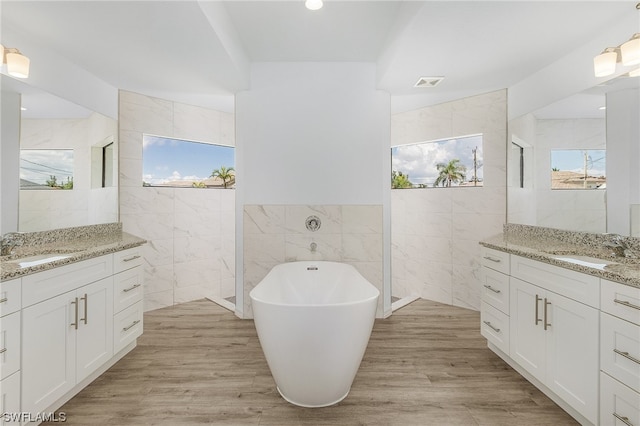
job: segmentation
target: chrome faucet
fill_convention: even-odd
[[[612,238],[611,240],[604,243],[605,247],[612,249],[612,254],[616,257],[633,258],[637,257],[631,250],[622,236],[617,234],[609,234]]]

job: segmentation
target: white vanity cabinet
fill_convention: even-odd
[[[482,259],[481,318],[481,334],[505,353],[509,354],[510,323],[509,318],[509,254],[483,247],[482,252]]]
[[[601,293],[600,333],[601,337],[600,356],[601,379],[600,398],[600,425],[640,425],[640,289],[613,282],[606,280],[602,280]]]
[[[143,326],[143,304],[142,300],[144,271],[142,264],[142,247],[138,247],[117,253],[113,269],[117,272],[114,276],[114,286],[115,292],[113,309],[114,319],[114,326],[113,343],[115,352],[119,351],[135,340],[142,334]]]
[[[21,303],[20,278],[0,283],[0,414],[7,413],[17,413],[21,412],[20,399],[20,388],[21,374],[20,370],[21,350],[21,322],[20,311]],[[5,417],[1,416],[0,424],[5,425]]]

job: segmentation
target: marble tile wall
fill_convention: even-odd
[[[145,250],[145,286],[144,305],[146,311],[205,297],[218,300],[235,294],[235,190],[216,189],[142,187],[142,137],[144,133],[234,146],[234,119],[232,114],[121,91],[120,96],[120,217],[124,231],[148,240]]]
[[[507,117],[506,90],[493,92],[421,109],[393,115],[391,125],[391,146],[407,144],[478,133],[483,133],[484,186],[476,188],[436,188],[401,190],[391,190],[391,240],[392,295],[397,297],[418,296],[443,303],[480,310],[480,240],[501,233],[506,219],[506,137]]]
[[[344,262],[352,265],[383,293],[383,209],[381,205],[245,205],[243,214],[244,272],[244,318],[252,318],[249,293],[276,264],[301,260],[324,260]],[[320,229],[314,232],[309,231],[305,224],[306,217],[316,215],[322,222]],[[377,316],[382,318],[382,295],[378,302]],[[316,252],[312,252],[310,246],[313,241],[317,244]]]

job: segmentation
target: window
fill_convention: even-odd
[[[524,188],[524,184],[525,150],[523,146],[521,146],[515,142],[512,142],[512,158],[515,164],[514,170],[515,170],[517,175],[516,180],[519,188]]]
[[[20,151],[20,190],[49,190],[53,189],[64,190],[69,190],[73,189],[73,168],[74,170],[73,150],[67,149],[24,149]]]
[[[235,152],[234,147],[148,135],[143,135],[143,186],[168,187],[217,188],[233,188],[235,184]]]
[[[483,185],[482,148],[483,136],[480,134],[392,147],[391,155],[392,159],[392,188],[399,189],[437,187],[471,187]]]
[[[589,189],[606,189],[606,150],[551,150],[551,190],[570,189],[576,190]]]

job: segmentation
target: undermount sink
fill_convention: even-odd
[[[618,263],[607,260],[586,256],[576,255],[561,255],[559,256],[552,256],[554,259],[575,264],[592,268],[596,269],[603,270],[608,266],[613,265]]]
[[[23,268],[30,267],[53,262],[71,257],[72,256],[68,254],[54,253],[50,253],[46,254],[42,254],[25,257],[12,260],[10,262],[18,265],[18,267]]]

